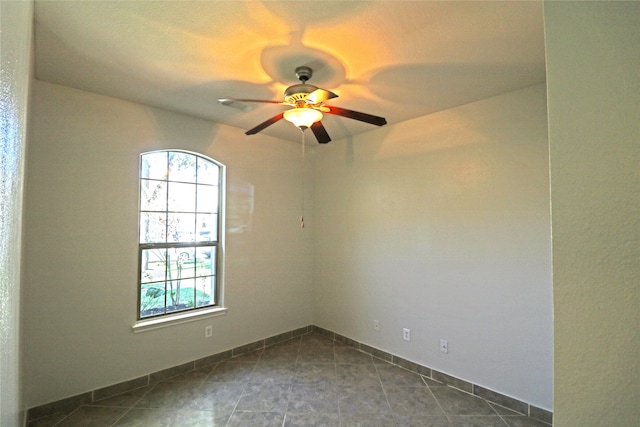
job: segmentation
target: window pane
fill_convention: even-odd
[[[169,182],[168,205],[168,211],[179,212],[195,212],[196,208],[196,184],[189,184]]]
[[[160,281],[164,281],[166,272],[166,249],[148,249],[141,252],[141,283],[146,283]]]
[[[169,181],[196,182],[196,156],[188,153],[170,152],[169,155]]]
[[[210,276],[196,279],[196,304],[198,307],[202,306],[211,305],[215,304],[215,277]]]
[[[140,317],[146,317],[159,314],[163,314],[165,310],[165,282],[158,282],[154,283],[149,283],[141,286],[140,309]]]
[[[167,280],[180,280],[186,277],[194,277],[195,275],[194,271],[195,249],[194,247],[187,247],[185,248],[172,248],[168,250],[169,256],[167,275]]]
[[[195,241],[195,224],[196,218],[195,214],[173,213],[168,213],[168,220],[167,241],[172,242],[191,242]]]
[[[140,209],[143,211],[167,211],[167,184],[165,181],[149,180],[143,179],[141,182]]]
[[[196,282],[194,278],[188,279],[183,279],[181,285],[181,293],[180,304],[181,308],[191,308],[195,307],[196,302],[195,297],[195,286]]]
[[[195,298],[194,294],[195,284],[195,279],[191,278],[192,279],[178,279],[168,282],[168,289],[169,297],[167,301],[167,311],[179,311],[195,307]]]
[[[197,214],[196,241],[217,241],[217,214]]]
[[[198,183],[205,184],[218,185],[219,181],[219,167],[213,163],[199,157],[198,162]]]
[[[155,213],[141,212],[140,217],[140,243],[161,243],[166,242],[166,213]]]
[[[178,248],[171,248],[167,250],[169,255],[168,261],[170,264],[170,270],[174,278],[176,277],[175,274],[178,268],[179,268],[192,257],[191,250],[192,252],[193,248],[184,248],[180,247]]]
[[[166,152],[160,152],[156,153],[149,153],[141,156],[141,178],[166,180],[167,174],[168,157]]]
[[[186,248],[180,248],[180,257],[178,258],[177,269],[178,277],[183,278],[191,278],[195,277],[197,260],[196,257],[196,248],[192,247]]]
[[[218,186],[210,186],[198,185],[197,190],[197,212],[210,212],[215,213],[218,209]]]
[[[196,261],[195,265],[196,271],[196,276],[199,277],[215,275],[216,261],[216,247],[209,246],[207,247],[202,247],[196,248]]]

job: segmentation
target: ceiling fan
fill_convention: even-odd
[[[334,93],[306,83],[314,73],[309,66],[300,66],[295,69],[296,76],[302,83],[289,86],[284,93],[284,101],[228,98],[222,98],[218,101],[226,106],[236,102],[250,102],[278,104],[293,107],[269,119],[244,133],[248,135],[256,134],[283,118],[291,122],[302,130],[310,128],[319,143],[329,143],[331,139],[321,121],[324,113],[340,116],[379,126],[387,123],[385,118],[347,109],[325,105],[326,101],[339,96]]]

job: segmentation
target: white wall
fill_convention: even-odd
[[[20,338],[19,333],[21,257],[21,235],[23,200],[24,158],[26,139],[29,85],[31,72],[32,21],[33,5],[32,1],[16,2],[1,1],[0,9],[0,85],[2,89],[0,93],[0,274],[0,426],[18,426],[22,420],[19,379],[20,365],[19,356]]]
[[[640,2],[544,2],[547,61],[552,208],[555,335],[555,401],[554,426],[635,426],[640,425],[640,89]]]
[[[179,364],[312,323],[312,293],[309,279],[312,274],[312,228],[299,229],[301,167],[299,145],[263,136],[246,137],[241,130],[52,84],[34,81],[25,199],[25,265],[23,302],[25,407],[29,408]],[[137,252],[138,161],[140,152],[164,148],[184,149],[202,153],[227,165],[227,244],[225,302],[229,310],[225,316],[134,334],[131,328],[136,316]],[[204,326],[213,325],[214,339],[204,339]],[[247,190],[254,191],[253,209],[247,209]]]
[[[546,409],[552,409],[553,336],[547,129],[545,87],[541,85],[379,129],[347,140],[335,141],[319,150],[316,160],[316,254],[314,283],[316,324],[402,357]],[[449,340],[449,354],[439,352],[439,339]],[[411,328],[411,342],[402,341],[402,328]],[[373,320],[380,321],[380,332],[373,330]]]

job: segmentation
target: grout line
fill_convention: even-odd
[[[435,394],[427,382],[423,379],[429,391],[447,420],[450,424],[452,423],[451,418],[450,420],[449,416],[442,406]]]
[[[127,409],[127,410],[110,425],[113,426],[115,425],[130,412],[133,408],[133,406]]]
[[[83,405],[81,405],[79,406],[67,414],[61,419],[53,425],[54,427],[59,425],[68,418],[74,413],[78,411]]]
[[[115,422],[110,425],[112,426],[116,424],[128,414],[131,410],[135,408],[138,403],[150,392],[157,385],[153,385],[149,384],[150,382],[148,377],[147,379],[147,385],[138,388],[140,388],[149,387],[149,389],[138,398],[119,418],[114,421]],[[127,392],[132,392],[138,389],[134,389]],[[101,399],[101,400],[108,399],[109,397]],[[122,392],[124,393],[119,393],[121,394],[128,393],[126,392]],[[117,394],[113,396],[116,396],[120,394]]]
[[[379,364],[378,365],[374,363],[373,365],[380,383],[381,388],[389,409],[391,416],[395,418],[394,416],[394,412],[389,401],[387,391],[385,387],[379,372],[378,370],[378,366],[384,366]]]
[[[240,401],[244,396],[247,389],[246,387],[244,388],[243,389],[242,394],[241,394],[233,408],[225,425],[225,426],[229,426],[229,422],[230,423],[232,418],[236,411],[238,405]]]
[[[506,421],[502,415],[498,414],[497,414],[500,419],[505,423],[507,427],[510,427],[510,424]],[[495,413],[495,410],[494,411]]]

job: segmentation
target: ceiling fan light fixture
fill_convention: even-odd
[[[325,101],[335,98],[339,96],[332,92],[306,83],[312,75],[312,69],[306,66],[296,67],[296,75],[302,83],[290,86],[284,92],[284,102],[272,100],[229,98],[222,98],[218,100],[224,105],[229,105],[234,102],[243,102],[264,103],[285,105],[293,107],[274,116],[244,133],[248,135],[254,135],[284,118],[302,130],[310,128],[319,143],[324,144],[332,141],[321,121],[323,117],[322,112],[332,115],[339,116],[379,126],[387,124],[386,118],[343,108],[326,106]]]
[[[320,121],[323,117],[322,113],[316,109],[310,108],[294,108],[284,112],[284,119],[292,123],[296,126],[300,128],[309,128],[314,123]]]

